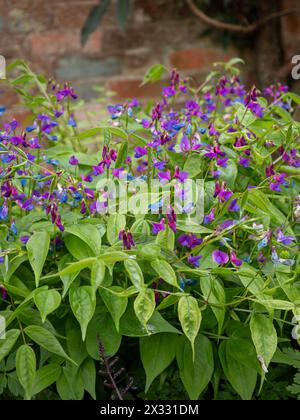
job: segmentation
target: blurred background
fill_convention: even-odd
[[[191,76],[200,83],[216,61],[224,61],[236,56],[245,59],[244,79],[247,84],[257,84],[260,88],[278,80],[293,85],[293,90],[300,91],[299,83],[291,79],[291,58],[300,53],[300,0],[292,0],[117,0],[0,0],[0,54],[6,58],[8,63],[18,58],[27,60],[34,70],[60,82],[70,81],[80,96],[89,103],[100,95],[95,86],[115,95],[109,100],[115,102],[131,97],[146,99],[160,95],[161,83],[139,87],[146,71],[154,63],[161,63],[171,69],[175,67],[185,75]],[[0,105],[9,108],[18,101],[15,94],[9,89],[4,87],[0,99]]]

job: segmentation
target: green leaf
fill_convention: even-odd
[[[148,244],[142,245],[138,247],[138,257],[139,257],[144,260],[151,261],[156,259],[161,256],[161,246],[158,245],[153,243]]]
[[[84,341],[85,339],[87,327],[94,314],[96,306],[96,301],[92,286],[82,286],[80,287],[71,287],[69,294],[69,298],[72,311],[79,323],[81,328],[82,334],[82,340]]]
[[[79,261],[86,260],[90,258],[95,257],[95,254],[91,248],[82,240],[78,237],[73,235],[67,234],[65,235],[64,236],[64,243],[66,247],[69,252],[75,259]]]
[[[132,283],[135,287],[136,289],[140,291],[143,289],[144,285],[144,277],[142,271],[140,267],[136,261],[132,259],[128,259],[124,261],[124,265],[127,272]]]
[[[20,334],[20,331],[16,329],[12,329],[8,331],[7,330],[5,339],[0,338],[0,362],[7,356],[13,347],[17,340]]]
[[[209,339],[203,335],[199,334],[195,339],[194,347],[195,351],[194,357],[192,351],[190,344],[184,336],[180,338],[180,340],[176,348],[176,357],[179,369],[180,377],[191,400],[197,400],[208,384],[212,376],[214,368],[214,362],[212,345]]]
[[[89,37],[97,28],[101,21],[104,14],[106,13],[107,9],[111,2],[111,0],[102,0],[99,5],[95,6],[91,11],[82,29],[81,34],[81,43],[84,45],[87,41]]]
[[[118,0],[117,3],[117,16],[119,25],[123,33],[124,32],[125,32],[127,21],[129,15],[130,9],[130,0]]]
[[[166,69],[163,65],[159,64],[155,64],[148,70],[144,77],[144,79],[142,85],[142,86],[148,83],[154,83],[160,80],[166,71]]]
[[[38,287],[40,278],[43,268],[45,262],[47,257],[50,245],[50,234],[44,230],[40,232],[35,232],[31,237],[27,243],[26,247],[28,252],[28,258],[31,266],[34,272],[35,278],[36,287]]]
[[[131,257],[127,254],[123,252],[119,251],[113,251],[110,249],[111,250],[107,250],[104,254],[101,254],[98,258],[98,259],[103,261],[106,264],[110,264],[118,262],[123,261],[130,258]]]
[[[35,294],[34,295],[34,300],[35,304],[39,311],[41,315],[42,320],[43,324],[46,320],[46,317],[51,313],[55,311],[60,305],[61,301],[61,296],[59,292],[55,290],[37,290]]]
[[[59,273],[59,276],[62,277],[70,275],[76,275],[75,278],[79,274],[81,270],[91,267],[97,260],[98,259],[91,257],[93,258],[88,258],[69,264],[68,263],[64,269],[63,267]],[[65,264],[66,264],[68,260],[64,260]],[[67,257],[71,257],[68,254]]]
[[[201,312],[199,308],[197,300],[191,296],[182,296],[179,301],[178,306],[178,314],[181,325],[184,333],[190,342],[192,347],[193,359],[195,355],[194,348],[194,342],[197,335],[199,331],[202,318]]]
[[[84,388],[83,381],[78,368],[74,366],[67,364],[62,370],[61,374],[59,378],[56,383],[57,390],[59,395],[62,400],[82,400],[84,395]]]
[[[56,382],[60,376],[61,372],[61,368],[58,364],[54,363],[50,363],[50,364],[44,366],[37,370],[34,380],[32,388],[32,395],[35,395],[39,393],[45,389],[49,388],[52,384]]]
[[[114,356],[117,352],[120,346],[122,337],[117,331],[113,320],[109,313],[96,314],[89,325],[87,330],[86,345],[88,353],[94,360],[100,360],[99,347],[99,339],[105,350],[105,353],[109,356]]]
[[[160,277],[167,283],[175,287],[180,288],[178,284],[177,278],[175,272],[169,263],[164,260],[157,259],[153,261],[151,261],[151,265],[152,267],[158,275]]]
[[[240,104],[239,103],[239,107],[236,115],[237,115],[239,122],[243,124],[246,128],[247,127],[256,121],[257,117],[250,111],[252,110],[247,109],[244,105]]]
[[[135,221],[131,227],[131,233],[133,234],[134,238],[144,237],[146,236],[150,236],[150,227],[148,223],[148,222],[143,219],[139,219]]]
[[[224,321],[225,317],[225,308],[226,298],[224,289],[216,278],[211,277],[209,278],[202,278],[200,282],[201,289],[205,299],[210,305],[211,303],[211,308],[218,322],[218,334],[221,335]]]
[[[120,334],[130,337],[140,337],[149,335],[149,331],[152,334],[167,332],[178,334],[181,334],[181,332],[168,322],[161,316],[159,312],[155,311],[153,315],[148,322],[147,329],[143,326],[137,318],[134,312],[132,305],[128,305],[127,309],[120,321]]]
[[[219,348],[219,355],[223,370],[227,378],[234,389],[240,395],[243,400],[250,400],[254,391],[257,379],[257,371],[250,366],[247,357],[247,348],[248,344],[247,340],[243,340],[229,339],[222,342]],[[235,358],[237,353],[239,354],[239,359]]]
[[[81,364],[88,355],[86,348],[85,342],[82,341],[81,331],[78,327],[78,324],[75,318],[70,314],[67,319],[66,324],[65,332],[67,340],[66,343],[67,349],[70,356],[76,363],[79,367]]]
[[[68,356],[55,336],[51,332],[44,328],[39,326],[27,326],[24,330],[27,336],[41,347],[48,351],[48,352],[53,353],[67,360],[76,365],[76,363]]]
[[[266,300],[260,301],[258,300],[256,301],[263,305],[268,309],[276,309],[289,311],[290,310],[294,310],[296,305],[291,302],[277,299],[268,299],[270,300]]]
[[[78,225],[74,225],[67,227],[66,226],[65,232],[72,235],[76,236],[80,239],[86,244],[87,244],[94,253],[95,255],[99,255],[99,254],[101,250],[101,236],[99,231],[95,225],[89,224],[76,224]]]
[[[121,168],[127,156],[128,152],[128,142],[123,142],[120,147],[118,151],[118,154],[117,159],[115,164],[115,168]]]
[[[225,168],[220,167],[220,173],[221,171],[220,178],[220,179],[226,182],[230,189],[234,189],[235,185],[235,183],[238,173],[238,171],[236,163],[231,159],[230,159],[227,164],[227,167]]]
[[[263,362],[266,368],[268,367],[275,353],[277,346],[277,334],[272,321],[267,316],[260,314],[254,314],[251,318],[250,322],[250,326],[252,338],[256,351],[258,357],[261,363]]]
[[[73,263],[73,259],[71,255],[68,254],[62,257],[58,263],[59,275],[64,285],[62,297],[65,297],[70,287],[77,277],[82,269],[90,266],[91,260],[94,261],[94,259],[89,259],[80,261]]]
[[[153,289],[144,289],[140,291],[140,292],[137,296],[134,302],[134,310],[137,317],[143,326],[147,329],[147,324],[153,313],[155,309],[155,294]]]
[[[111,214],[108,219],[107,224],[107,238],[108,242],[112,245],[119,241],[119,234],[121,230],[125,229],[126,223],[126,218],[124,215],[120,214]]]
[[[111,315],[114,321],[117,330],[119,333],[119,326],[120,320],[122,316],[125,312],[127,307],[128,301],[127,295],[123,297],[113,294],[110,290],[117,292],[124,292],[124,289],[118,286],[113,286],[109,289],[100,289],[100,295],[104,303]]]
[[[10,260],[9,263],[7,271],[6,271],[4,280],[8,283],[10,279],[17,269],[28,259],[27,255],[18,255]]]
[[[147,393],[154,379],[166,369],[171,363],[175,357],[175,353],[178,336],[168,333],[161,333],[163,334],[158,334],[147,337],[142,337],[140,340],[140,351],[142,363],[146,373],[146,379],[145,392]]]
[[[94,292],[100,287],[104,280],[105,276],[105,272],[106,268],[104,263],[102,260],[98,259],[93,264],[91,270],[91,285]]]
[[[203,158],[202,158],[197,154],[198,155],[193,154],[188,157],[184,165],[183,170],[189,173],[189,179],[191,179],[195,177],[201,172],[202,172],[203,166]]]
[[[96,399],[96,369],[94,361],[91,358],[87,358],[80,367],[80,371],[79,371],[82,378],[84,388],[91,396],[95,401]]]
[[[18,350],[16,354],[16,369],[18,378],[25,392],[25,399],[30,401],[32,394],[32,388],[34,383],[36,372],[36,358],[35,354],[33,350],[30,346],[26,345],[22,345]]]
[[[163,247],[171,251],[175,250],[174,249],[175,243],[175,235],[173,231],[168,227],[166,227],[166,229],[162,231],[159,232],[156,238],[156,243],[162,247]]]

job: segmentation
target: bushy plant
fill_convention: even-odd
[[[296,119],[300,98],[278,83],[260,92],[254,87],[247,89],[240,81],[237,58],[217,67],[199,87],[189,78],[183,80],[175,69],[159,103],[149,103],[144,109],[136,99],[108,107],[110,118],[99,126],[83,131],[77,125],[74,108],[79,100],[71,85],[58,86],[33,73],[25,63],[18,61],[9,68],[15,78],[9,82],[21,96],[23,104],[31,111],[31,124],[22,128],[16,120],[4,124],[0,131],[0,275],[2,328],[6,324],[6,335],[0,339],[0,390],[6,395],[25,398],[59,398],[64,399],[107,398],[162,397],[199,399],[224,397],[224,387],[237,398],[250,399],[262,389],[269,372],[280,365],[280,347],[297,346],[300,297],[298,244],[300,209],[300,168],[299,143],[300,125]],[[156,65],[146,74],[145,83],[156,81],[165,73],[164,67]],[[87,144],[98,145],[98,153],[90,153]],[[132,204],[128,212],[119,211],[128,200]],[[154,191],[152,180],[158,180],[161,188]],[[193,190],[197,180],[201,180],[199,189]],[[104,391],[103,384],[109,386],[112,391]],[[96,375],[102,362],[102,375]],[[120,192],[125,185],[125,195]]]

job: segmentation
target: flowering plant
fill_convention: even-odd
[[[54,390],[63,399],[83,399],[85,391],[96,399],[102,384],[96,386],[96,362],[124,352],[125,340],[138,351],[145,373],[144,396],[159,375],[163,385],[176,371],[189,397],[196,400],[206,390],[217,398],[219,389],[226,380],[241,398],[248,399],[262,387],[269,370],[282,361],[282,345],[292,344],[300,314],[299,259],[298,253],[300,174],[299,139],[300,125],[294,118],[300,104],[300,97],[278,83],[261,92],[254,87],[248,90],[241,82],[237,65],[241,60],[233,59],[210,74],[200,87],[172,70],[170,84],[162,90],[162,101],[142,107],[136,99],[108,107],[110,118],[102,125],[83,131],[76,119],[77,95],[68,83],[61,87],[34,74],[24,62],[17,61],[10,69],[18,75],[11,83],[31,113],[30,125],[23,127],[15,120],[3,125],[0,132],[0,264],[1,316],[6,327],[0,341],[0,388],[29,400],[46,389]],[[163,76],[165,69],[157,64],[146,74],[145,82],[150,83]],[[112,386],[117,396],[122,397],[117,379]],[[91,142],[99,148],[91,154]],[[194,188],[200,179],[201,188]]]

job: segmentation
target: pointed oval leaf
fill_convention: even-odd
[[[112,245],[119,241],[119,233],[125,228],[126,224],[126,218],[124,215],[120,214],[111,214],[108,219],[107,226],[107,231],[106,233],[108,242]]]
[[[208,384],[212,376],[214,368],[213,348],[209,339],[203,335],[199,334],[195,340],[195,351],[194,362],[191,346],[187,339],[182,335],[176,348],[176,357],[179,369],[180,377],[191,400],[197,400]]]
[[[66,353],[61,345],[55,336],[51,332],[46,329],[42,327],[32,325],[34,326],[29,326],[24,329],[24,331],[28,337],[36,343],[41,347],[48,351],[48,352],[53,353],[65,359],[70,361],[71,363],[76,364]]]
[[[119,296],[110,292],[110,290],[121,293],[125,291],[124,289],[118,286],[113,286],[109,289],[100,289],[100,295],[104,303],[111,315],[115,323],[117,331],[119,331],[119,323],[122,316],[125,312],[127,307],[128,301],[128,296]]]
[[[171,266],[168,262],[164,260],[157,259],[153,261],[151,261],[151,265],[152,267],[158,275],[160,277],[167,283],[175,287],[180,288],[175,272]]]
[[[8,331],[7,330],[5,338],[0,339],[0,362],[7,356],[13,347],[17,340],[20,334],[20,331],[16,329],[12,329]]]
[[[43,324],[46,320],[46,317],[51,313],[55,311],[60,305],[61,301],[61,296],[59,292],[55,290],[43,290],[41,291],[37,290],[34,296],[34,302],[40,313],[42,320]]]
[[[153,314],[155,309],[155,295],[154,290],[150,289],[144,289],[139,293],[134,302],[134,310],[137,317],[143,326],[148,330],[147,324],[149,320]]]
[[[194,342],[197,335],[199,331],[202,317],[201,312],[199,308],[197,300],[191,296],[182,296],[179,301],[178,306],[178,314],[181,325],[184,333],[190,342],[191,343],[193,355],[194,355]]]
[[[61,368],[58,364],[52,363],[49,364],[44,366],[37,370],[34,380],[32,388],[32,395],[35,395],[39,393],[45,389],[49,387],[55,382],[57,381],[60,376],[61,372]]]
[[[141,269],[139,265],[136,261],[131,259],[128,259],[124,261],[124,265],[127,272],[131,281],[137,290],[141,291],[144,285],[144,277]]]
[[[32,395],[32,388],[34,383],[36,372],[36,358],[35,354],[33,350],[30,346],[26,345],[22,345],[18,350],[16,354],[16,370],[18,378],[20,383],[24,389],[25,393],[25,399],[30,400]]]
[[[140,350],[141,358],[146,375],[146,381],[145,392],[147,393],[154,379],[166,369],[171,363],[175,357],[175,351],[178,338],[177,335],[169,333],[160,333],[162,334],[157,334],[146,337],[142,337],[140,340]]]
[[[50,245],[50,234],[44,230],[40,232],[35,232],[31,237],[27,243],[26,246],[28,253],[28,257],[29,261],[34,273],[35,277],[36,287],[38,287],[43,268],[47,257]]]
[[[82,340],[85,341],[86,331],[87,327],[94,314],[96,306],[96,301],[95,296],[93,290],[91,286],[84,286],[80,287],[73,287],[70,289],[69,296],[71,308],[74,314],[80,325],[82,333]]]
[[[237,352],[239,352],[241,358],[243,356],[242,352],[243,352],[240,342],[245,340],[238,340],[230,339],[222,342],[219,348],[219,355],[222,367],[227,378],[234,389],[240,395],[243,400],[251,400],[252,395],[254,391],[257,379],[257,371],[247,364],[247,355],[245,359],[245,363],[241,363],[241,361],[237,359],[232,351],[232,347],[235,347]]]
[[[109,313],[95,315],[89,325],[87,330],[86,343],[87,350],[89,355],[95,360],[100,360],[99,347],[99,340],[104,347],[105,353],[109,356],[114,356],[117,352],[120,346],[122,337],[117,331],[113,320]]]
[[[98,255],[101,249],[101,236],[99,231],[95,225],[89,224],[76,224],[78,225],[73,225],[66,228],[65,231],[67,233],[75,236],[79,238],[88,245],[95,255]]]
[[[106,267],[104,262],[102,260],[98,259],[93,263],[91,270],[91,285],[94,291],[96,291],[100,286],[103,282],[105,277],[105,271]]]
[[[250,327],[252,338],[259,360],[264,363],[267,368],[277,348],[277,335],[276,330],[270,318],[265,315],[259,314],[254,314],[250,321]]]

